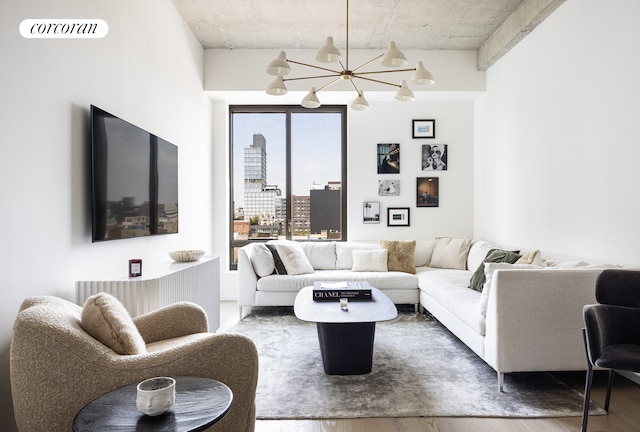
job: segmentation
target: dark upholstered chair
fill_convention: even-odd
[[[586,377],[583,414],[582,421],[582,431],[586,432],[587,428],[589,402],[594,366],[610,370],[604,408],[608,411],[615,370],[640,372],[640,270],[606,269],[598,276],[595,287],[597,304],[583,306],[584,326],[583,332],[588,362],[588,368]]]

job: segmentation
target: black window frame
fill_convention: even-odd
[[[237,113],[262,113],[266,114],[277,113],[285,114],[286,144],[286,211],[288,223],[285,228],[286,238],[291,240],[292,191],[291,184],[292,180],[291,175],[291,115],[299,113],[311,114],[322,112],[332,112],[341,114],[341,208],[340,216],[341,224],[341,237],[339,241],[347,241],[347,190],[347,105],[325,105],[312,110],[296,105],[229,105],[229,176],[230,180],[229,211],[229,270],[237,270],[237,265],[235,253],[235,249],[250,243],[263,242],[268,240],[256,239],[234,240],[234,161],[233,115]]]

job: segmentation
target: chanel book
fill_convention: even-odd
[[[368,283],[364,282],[348,282],[315,282],[313,292],[313,301],[333,301],[338,302],[341,298],[351,300],[359,301],[372,299],[371,289]]]

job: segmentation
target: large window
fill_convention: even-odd
[[[231,135],[230,139],[231,167],[231,242],[230,246],[231,268],[235,270],[237,261],[237,249],[250,242],[263,241],[274,239],[309,240],[346,240],[346,106],[325,106],[311,110],[296,106],[230,106]]]

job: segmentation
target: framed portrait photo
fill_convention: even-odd
[[[378,224],[380,221],[380,203],[378,202],[365,201],[363,204],[363,224]]]
[[[387,226],[410,226],[410,208],[387,208]]]
[[[444,144],[434,144],[430,145],[422,145],[422,171],[442,171],[448,169],[448,145]]]
[[[428,119],[426,120],[413,120],[412,138],[435,138],[435,119]]]
[[[417,207],[439,207],[439,177],[417,177],[416,202]]]

